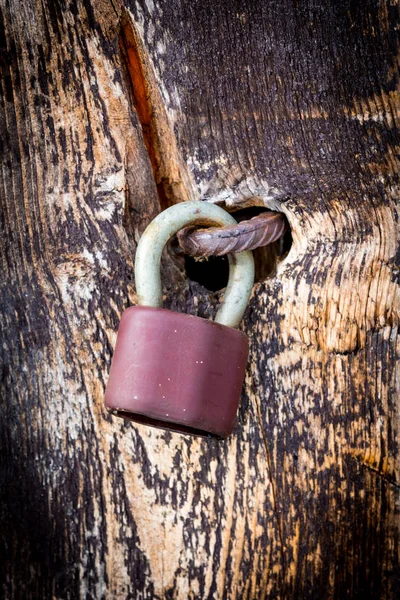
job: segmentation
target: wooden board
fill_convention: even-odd
[[[291,1],[79,0],[2,0],[0,17],[1,253],[0,317],[2,382],[1,444],[1,595],[5,598],[43,599],[158,598],[294,599],[397,598],[399,593],[399,243],[398,220],[399,170],[398,3],[393,1],[337,2]],[[235,435],[223,442],[184,437],[107,416],[102,401],[120,315],[135,299],[133,256],[141,232],[154,215],[170,204],[200,197],[227,207],[264,206],[284,212],[292,228],[293,247],[268,278],[256,284],[242,327],[251,339],[251,356]],[[214,314],[219,297],[185,277],[182,258],[170,251],[163,264],[166,306],[206,317]]]

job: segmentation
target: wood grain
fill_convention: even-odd
[[[128,0],[124,1],[2,0],[0,18],[1,251],[0,312],[2,386],[0,528],[2,597],[7,598],[133,598],[319,599],[354,598],[395,599],[399,591],[399,260],[398,203],[399,167],[398,4],[389,0],[333,3],[245,0],[232,2]],[[293,247],[271,276],[256,285],[242,327],[250,336],[251,356],[235,435],[223,442],[184,437],[107,416],[102,400],[120,315],[135,299],[133,256],[141,231],[162,206],[192,194],[229,207],[262,206],[284,212],[292,229]],[[219,296],[184,278],[181,262],[166,252],[163,268],[166,306],[207,317],[214,314]],[[140,66],[139,88],[125,47],[128,38]]]

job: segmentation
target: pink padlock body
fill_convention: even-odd
[[[212,434],[221,437],[226,437],[233,431],[248,358],[248,340],[245,334],[235,329],[201,318],[162,309],[137,306],[127,309],[123,314],[118,333],[115,350],[105,396],[105,404],[108,410],[123,417],[171,430],[200,435]]]

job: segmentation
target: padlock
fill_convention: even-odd
[[[162,308],[162,291],[160,273],[160,265],[162,250],[169,238],[189,224],[225,226],[235,224],[235,219],[220,207],[204,202],[185,202],[173,206],[158,215],[146,229],[138,244],[135,263],[135,277],[139,305],[128,308],[122,315],[105,396],[105,407],[113,414],[139,422],[178,432],[206,436],[226,437],[233,431],[247,364],[249,347],[246,335],[236,329],[244,313],[254,281],[254,260],[251,252],[247,251],[229,256],[229,279],[222,303],[214,321],[169,310]]]

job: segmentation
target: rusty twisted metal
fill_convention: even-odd
[[[242,221],[236,224],[223,227],[212,227],[204,229],[199,229],[192,227],[187,227],[179,232],[177,237],[181,248],[186,254],[197,257],[221,256],[233,252],[237,253],[247,250],[252,250],[258,247],[267,245],[280,238],[286,230],[287,222],[283,214],[275,212],[265,212],[248,220]]]

